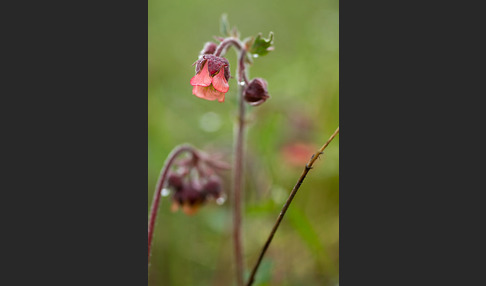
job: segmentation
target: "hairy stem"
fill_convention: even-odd
[[[243,271],[244,273],[243,255],[242,238],[241,229],[242,197],[241,193],[243,188],[244,145],[245,123],[245,114],[244,87],[249,83],[246,72],[245,58],[247,52],[244,45],[236,38],[230,37],[223,40],[216,49],[214,56],[223,56],[232,45],[237,49],[238,55],[238,70],[237,74],[238,88],[238,118],[235,137],[234,154],[233,183],[233,241],[235,261],[237,286],[244,286]]]
[[[243,187],[244,146],[245,122],[245,104],[243,95],[244,87],[248,82],[245,63],[246,51],[243,44],[238,39],[230,37],[223,40],[217,48],[214,54],[216,56],[224,56],[229,47],[233,46],[237,49],[238,55],[238,69],[237,73],[238,89],[238,117],[235,138],[234,152],[233,185],[233,241],[235,261],[237,286],[244,286],[243,272],[244,272],[241,226],[242,201],[241,194]]]
[[[219,44],[214,53],[215,56],[220,56],[224,55],[224,54],[230,46],[234,45],[236,49],[240,51],[244,50],[243,45],[238,39],[234,38],[226,38]]]
[[[166,160],[159,176],[153,198],[150,214],[148,226],[148,264],[150,260],[151,247],[154,229],[156,219],[160,201],[161,195],[161,191],[163,187],[168,173],[172,164],[177,156],[184,152],[190,152],[194,156],[198,156],[196,150],[192,147],[188,145],[180,145],[173,149]]]
[[[244,59],[246,52],[245,50],[240,50],[239,54],[238,71],[238,117],[236,135],[235,141],[233,179],[233,235],[235,259],[237,283],[238,286],[244,286],[243,271],[244,271],[243,258],[243,251],[241,239],[241,208],[242,202],[241,193],[243,186],[244,147],[245,119],[245,104],[243,96],[244,86],[240,83],[244,82],[246,84],[246,79]]]
[[[314,154],[306,165],[299,179],[296,184],[293,188],[277,219],[263,248],[260,253],[259,257],[253,269],[250,277],[248,281],[247,286],[251,286],[254,281],[255,276],[261,262],[265,253],[271,242],[283,218],[293,199],[304,180],[307,174],[312,167],[317,158],[322,154],[324,150],[339,132],[339,126],[325,144]]]

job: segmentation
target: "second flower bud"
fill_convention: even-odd
[[[244,91],[244,98],[246,102],[253,106],[257,106],[261,104],[266,101],[270,97],[268,93],[267,86],[267,82],[262,78],[255,78],[250,81],[250,82]]]

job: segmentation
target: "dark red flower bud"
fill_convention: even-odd
[[[206,195],[195,187],[192,183],[184,182],[182,188],[178,191],[174,192],[173,199],[172,211],[176,211],[180,208],[178,207],[182,205],[182,209],[185,214],[191,215],[196,213],[201,205],[206,201]]]
[[[222,184],[221,179],[217,176],[211,176],[208,180],[204,185],[203,187],[203,191],[205,194],[214,198],[219,198],[222,194]]]
[[[194,205],[203,203],[205,199],[205,197],[203,193],[191,187],[184,190],[184,198],[185,202],[192,206]]]
[[[212,42],[206,42],[204,46],[200,53],[201,56],[207,54],[211,54],[212,56],[216,50],[218,45]]]
[[[179,205],[182,205],[184,201],[183,194],[184,196],[183,190],[182,192],[182,188],[181,190],[175,191],[173,195],[172,200]]]
[[[244,94],[244,98],[250,105],[255,106],[259,105],[266,101],[270,96],[268,94],[267,87],[267,83],[264,79],[260,78],[253,78],[245,89]]]
[[[182,188],[183,182],[182,176],[179,174],[171,172],[171,174],[170,172],[167,179],[168,185],[169,187],[173,187],[176,190],[178,190]]]

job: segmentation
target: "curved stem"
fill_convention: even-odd
[[[240,86],[243,81],[247,86],[249,83],[249,79],[248,81],[245,63],[246,51],[245,49],[242,49],[240,54],[239,61],[239,65],[238,63],[239,69],[239,79],[238,77],[239,85]],[[241,86],[240,88],[242,93],[243,92],[243,88]],[[244,96],[241,94],[239,95]]]
[[[194,156],[198,156],[197,152],[192,146],[186,145],[180,145],[173,149],[166,160],[159,176],[154,195],[151,208],[149,221],[148,226],[148,262],[150,262],[151,245],[152,243],[153,233],[156,219],[159,205],[161,196],[161,191],[163,187],[168,173],[172,164],[177,156],[184,152],[190,152]]]
[[[214,53],[215,56],[222,56],[223,52],[224,52],[232,45],[234,46],[240,51],[244,50],[243,45],[238,39],[234,38],[226,38],[219,44]]]
[[[312,167],[317,158],[322,154],[324,150],[339,132],[339,126],[325,144],[314,154],[306,165],[298,181],[292,190],[289,197],[283,207],[279,215],[263,248],[260,253],[259,257],[252,271],[251,275],[247,284],[247,286],[251,286],[254,281],[255,276],[263,257],[273,238],[273,237],[277,230],[289,206],[297,192],[304,180],[307,174]]]

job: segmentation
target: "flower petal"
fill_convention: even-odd
[[[200,98],[208,100],[213,100],[218,99],[211,94],[209,87],[195,86],[193,88],[193,94]]]
[[[184,203],[182,207],[183,212],[187,215],[193,215],[197,213],[199,209],[201,204],[200,203],[196,203],[193,205],[188,204],[190,203]]]
[[[229,85],[224,75],[224,67],[223,67],[216,76],[213,77],[212,83],[215,89],[223,93],[224,93],[228,92],[229,88]]]
[[[193,94],[200,98],[208,100],[216,100],[216,99],[220,102],[224,102],[225,93],[220,92],[217,90],[211,85],[208,87],[198,86],[194,86],[193,89]]]
[[[209,73],[208,68],[208,63],[206,62],[203,67],[201,71],[197,74],[190,80],[190,84],[193,86],[204,86],[206,87],[210,85],[212,81],[212,79]]]

